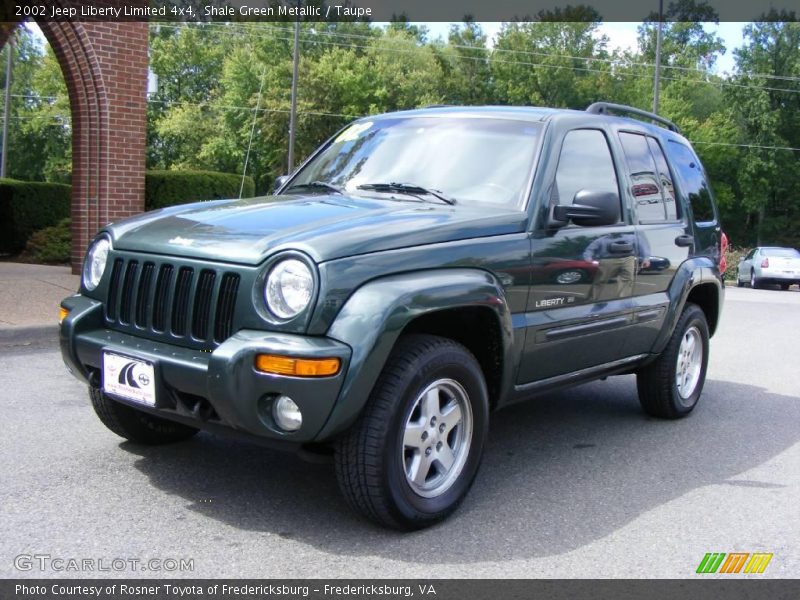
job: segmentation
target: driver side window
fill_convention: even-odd
[[[559,159],[553,191],[554,199],[558,204],[571,205],[576,193],[581,190],[590,190],[615,193],[619,197],[619,191],[616,172],[606,137],[599,129],[581,129],[568,132],[563,141]]]

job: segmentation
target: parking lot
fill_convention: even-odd
[[[85,388],[65,372],[54,340],[0,348],[0,381],[4,423],[0,440],[0,577],[106,576],[267,577],[691,577],[706,552],[767,552],[775,555],[762,577],[796,577],[800,566],[800,388],[800,290],[786,291],[729,288],[719,331],[712,341],[708,377],[701,403],[689,418],[673,423],[647,418],[639,408],[633,375],[617,377],[519,405],[493,415],[488,451],[472,491],[455,516],[435,528],[408,535],[380,530],[350,513],[340,496],[331,465],[306,463],[295,457],[203,433],[189,442],[163,447],[140,447],[120,440],[101,425],[90,408]],[[15,556],[36,554],[79,559],[193,559],[193,571],[169,572],[129,570],[89,573],[16,569]]]

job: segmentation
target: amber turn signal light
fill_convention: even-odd
[[[65,318],[69,315],[69,310],[63,307],[60,307],[59,319],[59,323],[62,323]]]
[[[339,372],[341,362],[339,358],[297,358],[267,354],[258,354],[255,359],[255,367],[258,371],[271,374],[284,375],[300,377],[323,377],[335,375]]]

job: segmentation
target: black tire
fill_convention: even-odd
[[[488,430],[488,393],[481,369],[473,355],[461,345],[449,339],[436,336],[415,334],[401,337],[391,354],[357,422],[338,442],[336,452],[336,472],[341,490],[352,508],[382,526],[402,530],[414,530],[424,528],[444,519],[456,509],[469,490],[478,470]],[[416,492],[406,477],[406,447],[402,440],[423,392],[433,384],[444,380],[457,382],[466,394],[472,421],[470,443],[463,451],[463,468],[453,472],[450,486],[438,495],[428,498]]]
[[[753,289],[757,289],[760,287],[760,283],[758,279],[755,277],[755,273],[754,270],[751,270],[750,283],[750,287]]]
[[[740,288],[744,287],[745,283],[739,277],[737,273],[737,279],[736,284],[737,282],[737,287],[741,287]]]
[[[778,285],[780,285],[780,289],[784,291],[788,291],[790,287],[791,284],[786,283],[782,283]]]
[[[709,353],[709,338],[708,327],[704,313],[700,307],[688,302],[666,347],[656,360],[637,372],[637,384],[638,394],[642,407],[647,414],[658,418],[675,419],[688,415],[695,407],[701,394],[705,380]],[[676,374],[682,341],[690,330],[697,331],[701,343],[702,355],[700,362],[699,378],[688,397],[682,397],[676,381]]]
[[[185,440],[195,435],[199,430],[180,423],[156,417],[112,399],[107,396],[98,388],[93,386],[89,388],[92,405],[101,422],[110,430],[121,437],[135,443],[150,445],[168,444]]]

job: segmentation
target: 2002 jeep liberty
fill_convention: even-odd
[[[89,385],[91,401],[100,420],[115,433],[136,443],[159,444],[184,440],[201,429],[237,434],[285,449],[333,453],[338,481],[351,507],[384,526],[409,530],[439,522],[455,509],[474,481],[487,438],[490,411],[543,392],[617,374],[636,373],[640,403],[649,415],[671,419],[687,416],[697,404],[704,384],[711,336],[717,326],[722,305],[725,238],[705,172],[689,143],[669,120],[628,107],[599,102],[584,111],[513,107],[436,107],[361,118],[332,137],[266,198],[201,202],[153,211],[104,227],[87,251],[79,293],[62,301],[60,338],[63,357],[71,372]]]

